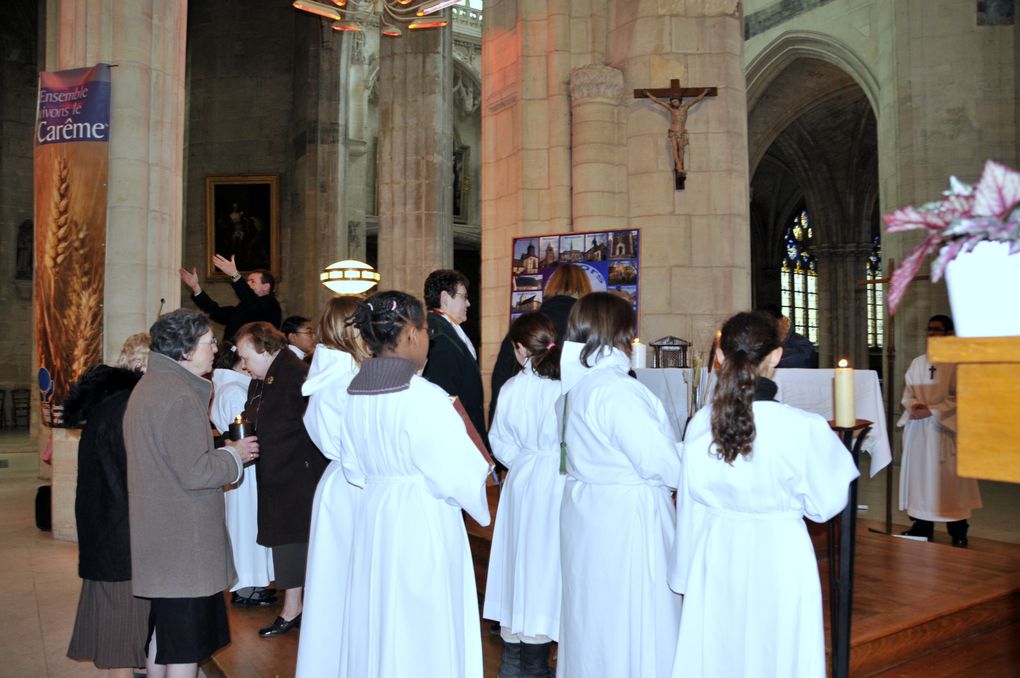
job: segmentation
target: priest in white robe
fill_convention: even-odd
[[[932,364],[924,354],[913,360],[906,374],[902,402],[905,411],[897,424],[903,428],[903,456],[901,464],[899,509],[907,512],[915,523],[904,534],[934,540],[934,522],[945,522],[954,547],[966,547],[970,516],[973,509],[982,507],[977,480],[957,476],[956,429],[956,367],[951,364]],[[928,336],[944,336],[954,334],[950,317],[937,315],[928,320]]]

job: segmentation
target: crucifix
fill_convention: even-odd
[[[934,380],[934,378],[936,371],[936,366],[934,365],[930,365],[929,368],[929,373],[930,379]]]
[[[634,98],[648,98],[670,114],[670,125],[667,135],[674,164],[675,184],[676,190],[683,190],[685,186],[686,173],[684,161],[684,151],[688,143],[688,135],[686,129],[686,123],[689,110],[707,96],[717,97],[717,87],[681,87],[678,79],[671,79],[669,88],[634,90]],[[696,97],[691,101],[684,103],[683,97]]]

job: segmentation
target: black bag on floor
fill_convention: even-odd
[[[35,521],[38,529],[44,531],[50,531],[52,527],[51,512],[51,485],[43,485],[38,488],[35,500]]]

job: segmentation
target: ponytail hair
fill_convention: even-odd
[[[561,348],[557,342],[557,336],[554,324],[547,316],[540,312],[531,312],[520,316],[512,324],[509,331],[509,338],[513,346],[522,345],[530,356],[532,369],[542,377],[559,381],[560,375],[559,365]]]
[[[713,440],[717,447],[717,457],[731,464],[740,455],[749,456],[756,433],[752,410],[756,382],[762,363],[770,353],[780,346],[776,320],[762,312],[749,313],[745,312],[731,317],[723,326],[719,343],[725,359],[719,373],[712,404],[711,425]]]
[[[385,291],[374,294],[360,304],[348,321],[357,328],[366,347],[374,357],[389,349],[395,348],[400,334],[406,326],[420,327],[426,319],[421,301],[409,294],[398,291]]]

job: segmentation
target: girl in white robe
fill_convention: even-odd
[[[671,494],[679,475],[679,449],[666,413],[659,399],[629,374],[629,351],[634,337],[635,315],[629,303],[608,293],[593,293],[580,298],[571,311],[561,361],[561,376],[564,394],[567,479],[561,509],[561,555],[563,582],[558,674],[562,678],[661,678],[670,675],[682,600],[668,589],[667,562],[675,531],[675,513]]]
[[[744,677],[824,678],[826,674],[821,591],[815,555],[803,518],[822,523],[839,513],[848,501],[848,484],[859,475],[850,455],[822,417],[773,401],[777,388],[770,378],[782,354],[774,318],[759,313],[741,313],[728,320],[722,330],[717,357],[722,364],[711,405],[699,411],[690,423],[685,439],[678,502],[677,534],[670,586],[685,597],[673,670],[673,678]]]
[[[271,590],[265,593],[261,592],[275,577],[270,549],[256,543],[257,529],[257,464],[247,464],[239,483],[227,487],[224,493],[226,523],[238,578],[231,591],[235,593],[234,604],[259,606],[274,603],[277,597]],[[223,346],[217,357],[217,368],[212,373],[213,395],[210,410],[210,421],[224,436],[228,435],[230,423],[244,410],[251,377],[239,369],[237,355],[232,346]]]
[[[298,678],[334,677],[340,674],[340,649],[337,636],[345,610],[350,557],[360,488],[348,483],[341,463],[340,424],[347,395],[347,388],[367,354],[356,329],[347,323],[360,303],[358,298],[347,296],[330,299],[324,310],[319,329],[320,344],[315,348],[308,376],[302,387],[302,393],[309,398],[303,421],[311,439],[330,462],[317,486],[313,501],[301,631],[299,641],[296,674]]]
[[[349,481],[363,487],[354,528],[344,619],[336,638],[341,650],[340,677],[361,678],[412,676],[455,678],[481,678],[483,669],[476,587],[462,508],[484,527],[490,520],[484,483],[491,467],[470,438],[463,421],[445,391],[418,376],[427,359],[429,342],[427,325],[421,302],[406,293],[389,291],[372,295],[355,313],[355,324],[371,354],[349,386],[341,424],[341,451]]]
[[[548,662],[551,643],[559,638],[561,583],[559,543],[559,515],[565,477],[559,473],[559,433],[556,404],[560,396],[559,369],[560,348],[556,346],[556,327],[548,317],[538,312],[522,315],[512,324],[508,336],[522,371],[503,385],[489,436],[493,453],[509,470],[500,495],[488,567],[483,617],[500,622],[503,647],[500,676],[543,678],[551,675]]]

